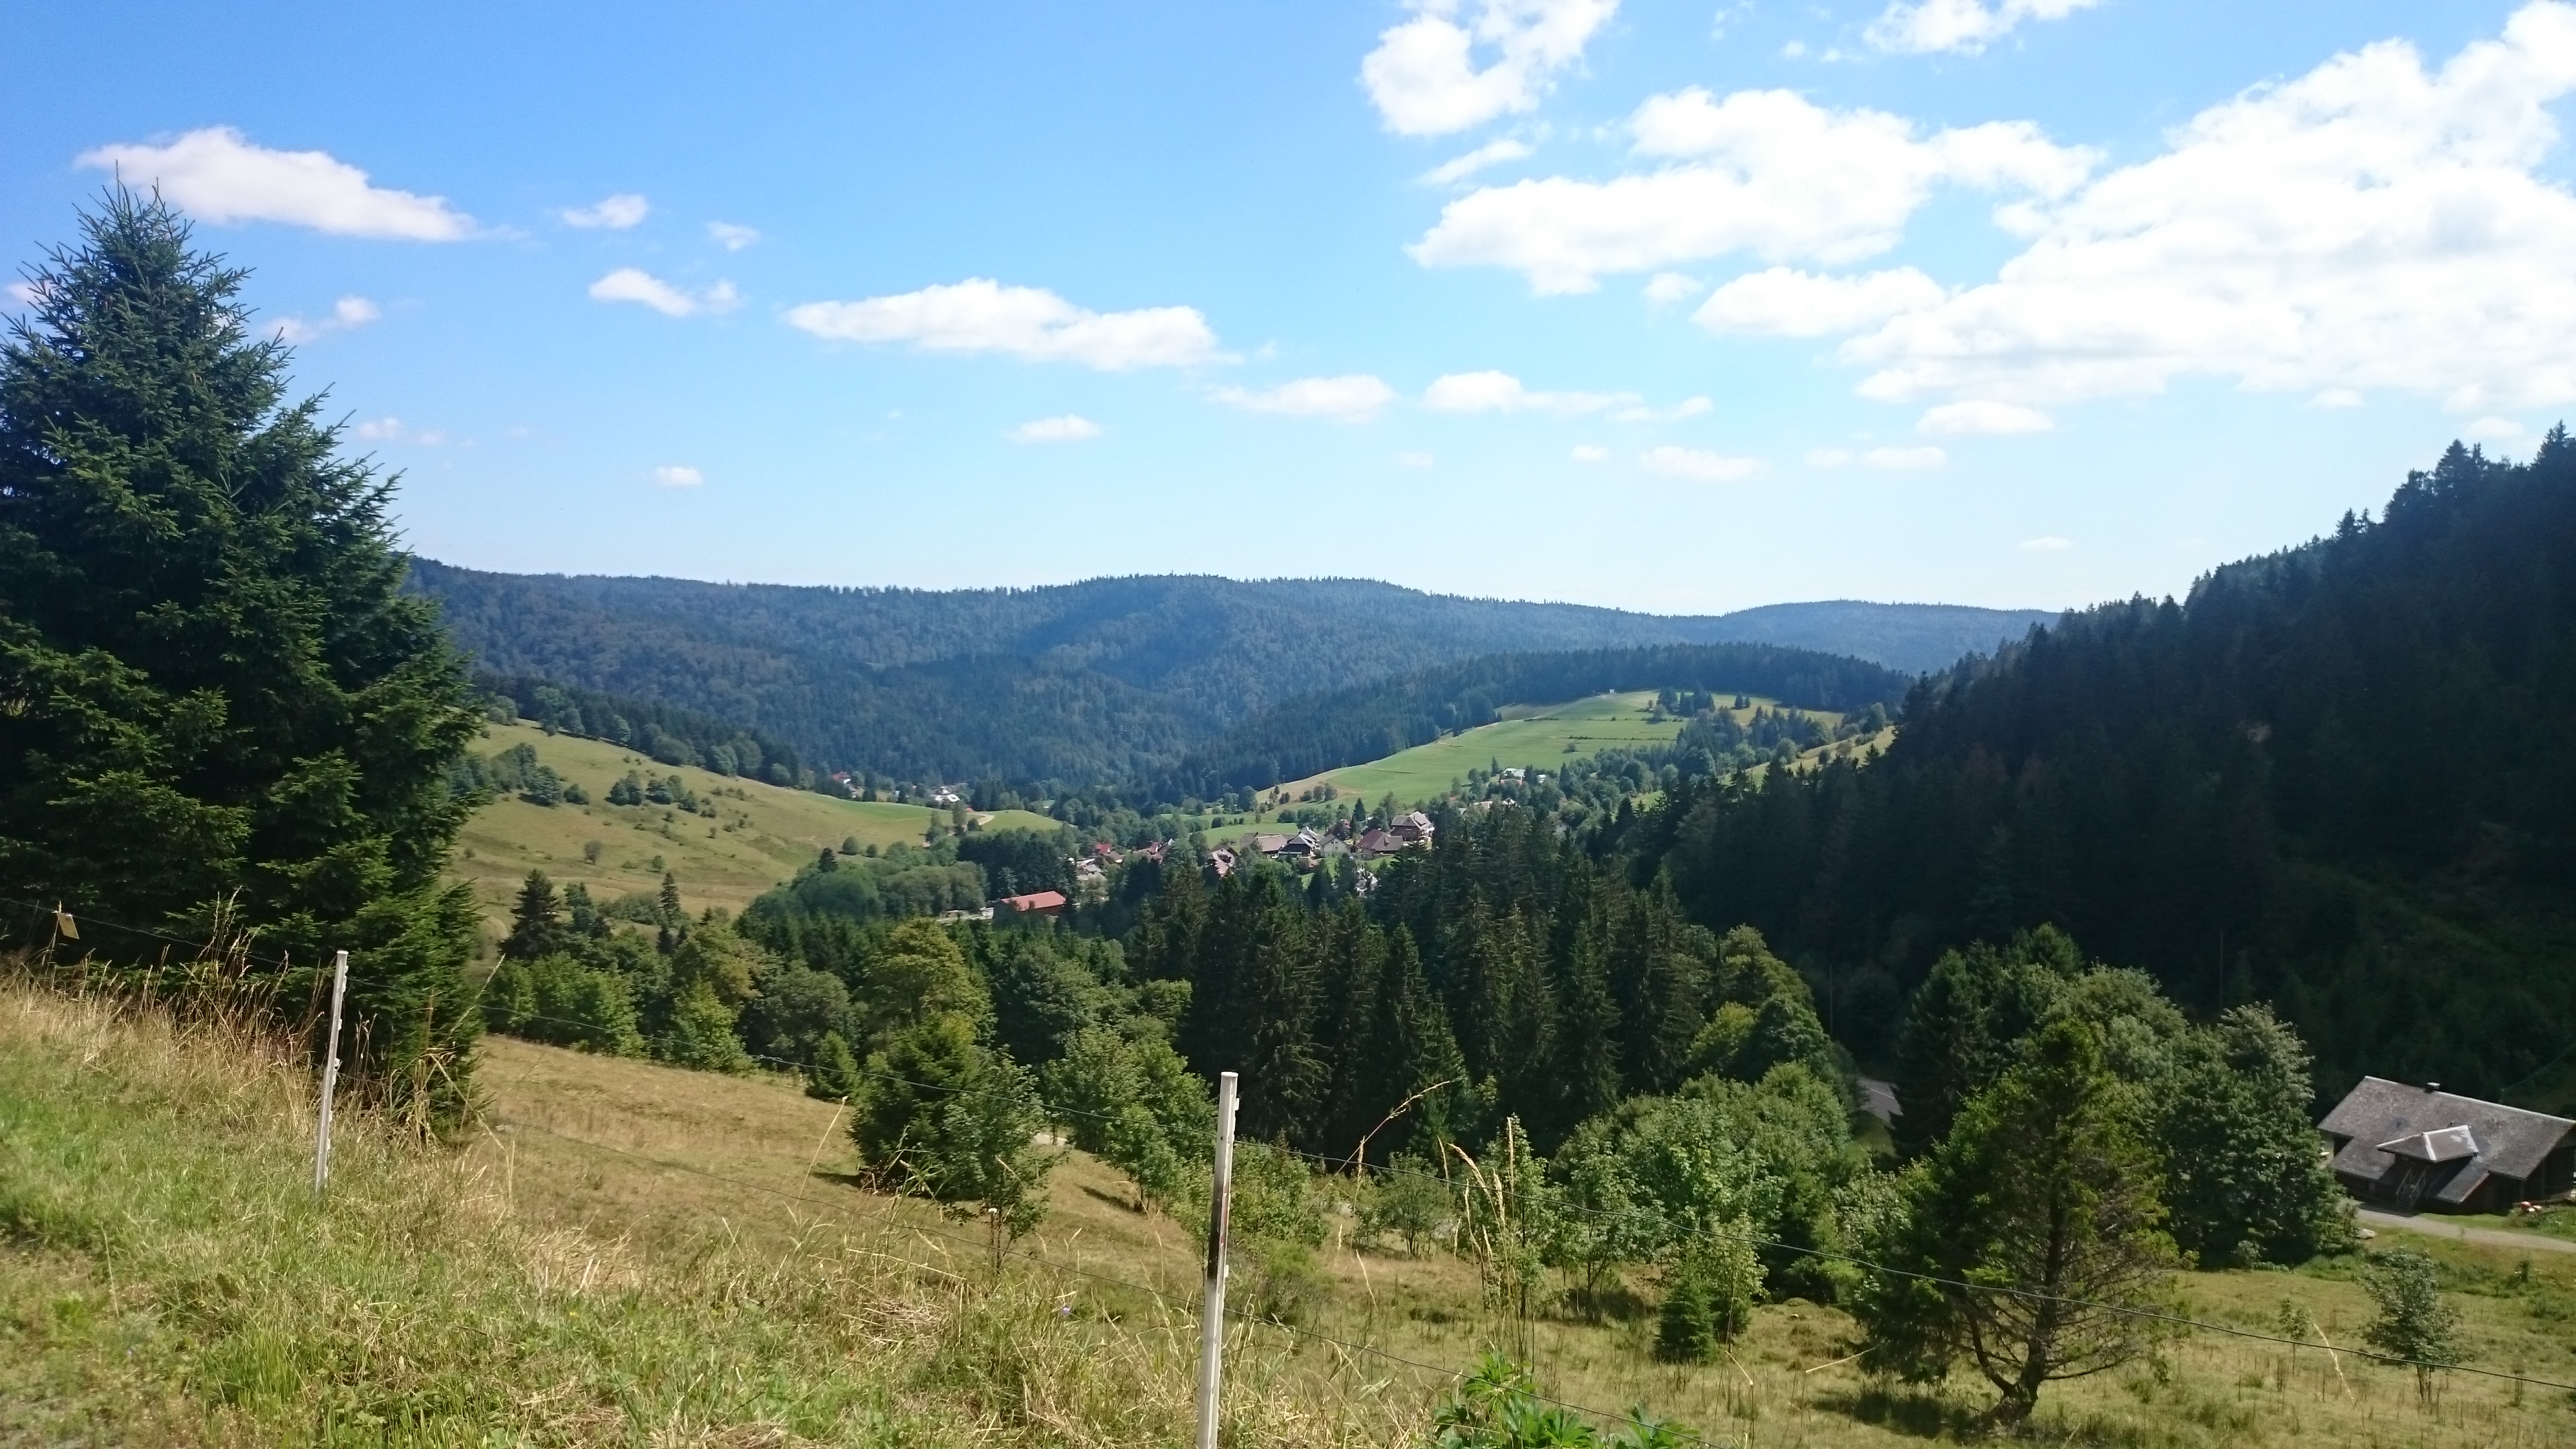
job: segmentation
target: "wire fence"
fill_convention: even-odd
[[[2203,1332],[2305,1352],[2341,1355],[2392,1366],[2467,1374],[2526,1387],[2576,1393],[2576,1384],[2469,1364],[2439,1363],[2360,1348],[2349,1348],[2156,1309],[2042,1293],[2005,1284],[1991,1284],[1902,1269],[1856,1255],[1760,1235],[1708,1229],[1700,1236],[1843,1264],[1860,1272],[1906,1279],[1961,1292],[1988,1294],[2129,1318],[2185,1332]],[[845,1204],[521,1122],[499,1124],[616,1155],[661,1169],[691,1174],[808,1205],[838,1208]],[[1225,1315],[1232,1321],[1321,1343],[1452,1381],[1464,1377],[1464,1370],[1432,1364],[1268,1316],[1234,1310]],[[283,957],[269,957],[143,927],[83,915],[78,921],[189,949],[203,957],[219,956],[288,970],[297,969]],[[1185,1301],[1160,1288],[1011,1247],[1002,1254],[1050,1270],[1128,1288],[1168,1305]],[[1441,1175],[1387,1164],[1357,1168],[1351,1159],[1273,1146],[1330,1173],[1364,1171],[1375,1178],[1412,1177],[1438,1183],[1445,1192],[1455,1193],[1455,1182]],[[938,1094],[968,1090],[954,1084],[926,1083],[860,1064],[853,1069],[862,1077]],[[1541,1402],[1613,1423],[1639,1424],[1635,1416],[1532,1393]],[[812,1064],[746,1050],[744,1056],[790,1073],[809,1075]],[[1108,1114],[1042,1103],[1051,1120],[1117,1120]],[[597,1022],[523,1013],[518,1018],[595,1032]],[[965,1234],[915,1223],[912,1228],[990,1251]],[[1557,1204],[1557,1210],[1600,1223],[1607,1218],[1577,1204]],[[55,907],[2,896],[0,903],[50,913]],[[1705,1442],[1705,1437],[1676,1425],[1667,1429]],[[319,960],[306,969],[322,970]]]

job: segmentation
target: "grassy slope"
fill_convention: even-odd
[[[548,735],[530,725],[492,726],[475,750],[489,754],[525,741],[551,767],[592,796],[591,805],[543,807],[512,798],[495,801],[476,813],[459,839],[451,869],[474,884],[489,920],[506,922],[509,903],[529,869],[544,869],[559,885],[581,880],[602,903],[624,893],[658,889],[657,855],[674,874],[691,909],[712,904],[735,910],[814,859],[820,850],[854,836],[861,846],[921,842],[930,823],[947,824],[948,812],[920,806],[850,801],[655,762],[631,750],[599,741]],[[632,769],[649,777],[679,774],[702,800],[720,800],[723,812],[715,819],[664,806],[614,807],[605,803],[609,785]],[[1059,823],[1023,810],[985,816],[986,828],[1057,829]],[[596,864],[584,860],[583,846],[594,839],[604,847]]]
[[[1553,772],[1568,757],[1587,757],[1606,749],[1668,743],[1681,729],[1678,719],[1649,724],[1646,712],[1656,696],[1648,691],[1598,696],[1554,705],[1514,705],[1501,710],[1502,719],[1362,764],[1343,767],[1279,787],[1291,796],[1324,782],[1373,802],[1391,791],[1406,806],[1443,796],[1472,769],[1495,763]]]
[[[0,1442],[310,1442],[318,1423],[352,1443],[1186,1443],[1196,1265],[1179,1226],[1127,1211],[1121,1181],[1078,1155],[1054,1176],[1052,1216],[1024,1249],[1060,1264],[1165,1290],[1172,1300],[1015,1259],[994,1288],[974,1232],[848,1186],[837,1111],[773,1082],[721,1078],[495,1040],[484,1069],[493,1128],[459,1156],[419,1155],[362,1117],[344,1133],[331,1205],[316,1211],[304,1191],[310,1125],[304,1074],[222,1040],[185,1043],[154,1023],[111,1025],[84,1004],[2,990],[0,994]],[[2563,1444],[2576,1429],[2568,1396],[2451,1375],[2437,1419],[2417,1413],[2406,1373],[2343,1360],[2350,1391],[2321,1356],[2219,1337],[2170,1344],[2162,1361],[2046,1391],[2038,1436],[2048,1442],[2190,1446]],[[1550,1316],[1533,1325],[1533,1353],[1552,1392],[1612,1409],[1641,1399],[1726,1441],[1891,1448],[1963,1430],[1989,1394],[1962,1380],[1939,1392],[1889,1391],[1838,1365],[1851,1324],[1833,1309],[1793,1302],[1765,1307],[1729,1362],[1698,1370],[1651,1363],[1649,1316],[1597,1324]],[[1247,1327],[1231,1349],[1233,1444],[1384,1444],[1424,1421],[1435,1377]],[[1460,1364],[1502,1332],[1461,1261],[1354,1253],[1325,1251],[1334,1290],[1315,1327],[1439,1366]],[[2458,1286],[2472,1361],[2566,1380],[2576,1373],[2576,1262],[2534,1253],[2528,1284],[2513,1281],[2514,1255],[2434,1241]],[[2294,1299],[2346,1344],[2368,1313],[2345,1265],[2308,1271],[2187,1275],[2182,1292],[2199,1315],[2265,1328]]]
[[[1677,719],[1649,720],[1654,691],[1597,696],[1555,705],[1514,705],[1500,711],[1503,719],[1363,764],[1343,767],[1279,787],[1290,797],[1326,782],[1343,792],[1373,802],[1390,793],[1407,806],[1439,798],[1465,779],[1468,771],[1496,764],[1553,772],[1569,758],[1587,758],[1606,750],[1667,744],[1677,736],[1683,723]],[[1809,711],[1831,727],[1842,717],[1828,711]],[[1831,752],[1830,747],[1801,757],[1810,764]],[[1886,738],[1854,743],[1884,749]],[[1757,697],[1752,706],[1776,707],[1776,701]],[[1738,719],[1750,720],[1750,708],[1736,712]]]

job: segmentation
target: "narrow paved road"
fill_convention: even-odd
[[[2357,1220],[2364,1226],[2376,1229],[2393,1229],[2462,1240],[2483,1245],[2512,1249],[2533,1249],[2552,1252],[2576,1253],[2576,1240],[2540,1234],[2467,1226],[2452,1219],[2394,1214],[2365,1208],[2357,1211]]]

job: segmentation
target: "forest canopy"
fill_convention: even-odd
[[[1910,692],[1895,745],[1876,763],[1687,782],[1641,825],[1635,873],[1667,872],[1696,921],[1755,924],[1828,993],[1828,1012],[1864,1051],[1885,1047],[1901,1001],[1944,949],[2053,923],[2109,958],[2148,970],[2174,999],[2206,1014],[2269,1000],[2308,1037],[2328,1092],[2369,1072],[2508,1097],[2551,1070],[2576,1022],[2576,981],[2563,968],[2576,928],[2576,466],[2576,450],[2561,427],[2523,464],[2457,446],[2398,488],[2379,519],[2348,514],[2329,537],[2213,571],[2179,601],[2135,599],[2073,614],[1989,659],[1972,658]]]

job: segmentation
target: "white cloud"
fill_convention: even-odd
[[[1242,410],[1291,416],[1324,418],[1343,423],[1365,423],[1396,398],[1395,389],[1371,374],[1302,378],[1267,389],[1252,390],[1236,387],[1219,387],[1210,394],[1216,401]]]
[[[1009,430],[1006,436],[1014,442],[1031,443],[1081,441],[1099,437],[1103,431],[1100,425],[1078,415],[1068,414],[1031,420]]]
[[[1945,395],[2033,403],[2158,392],[2180,376],[2225,378],[2248,390],[2298,392],[2333,407],[2368,390],[2406,390],[2467,413],[2576,402],[2576,357],[2564,344],[2576,327],[2576,194],[2541,171],[2559,137],[2549,106],[2576,89],[2576,8],[2543,0],[2513,14],[2499,39],[2472,43],[2431,73],[2411,44],[2390,40],[2337,56],[2289,82],[2259,87],[2202,112],[2170,134],[2166,151],[2029,212],[2029,245],[1989,284],[1966,289],[1843,345],[1845,360],[1877,368],[1861,392],[1886,401]]]
[[[12,280],[2,288],[11,299],[23,305],[31,305],[37,301],[38,293],[32,285],[24,281]]]
[[[1589,38],[1616,13],[1618,0],[1476,0],[1473,19],[1461,17],[1461,0],[1412,0],[1414,17],[1380,34],[1378,46],[1361,63],[1361,79],[1389,132],[1423,136],[1455,133],[1505,114],[1531,111],[1559,72],[1578,62]],[[1479,69],[1479,51],[1490,57]]]
[[[361,442],[390,443],[398,442],[431,447],[441,446],[449,440],[442,430],[413,428],[401,422],[399,418],[388,416],[377,419],[360,421],[350,428],[351,435]]]
[[[753,227],[720,221],[708,221],[705,227],[709,237],[729,252],[742,250],[761,239],[761,233]]]
[[[1222,360],[1215,336],[1199,310],[1181,305],[1102,314],[1081,308],[1042,288],[1006,287],[990,279],[972,278],[959,283],[852,302],[827,301],[802,304],[787,311],[788,324],[827,340],[859,342],[909,342],[926,350],[971,353],[998,352],[1034,361],[1071,361],[1105,371],[1148,366],[1181,366]]]
[[[2017,546],[2020,550],[2030,552],[2056,552],[2071,549],[2074,545],[2072,540],[2058,536],[2043,536],[2025,540]]]
[[[1840,448],[1819,448],[1811,450],[1804,457],[1809,465],[1822,468],[1836,468],[1854,464],[1884,471],[1912,471],[1945,466],[1947,459],[1945,451],[1936,446],[1896,447],[1882,446],[1857,452]]]
[[[1738,457],[1668,445],[1650,450],[1639,457],[1640,466],[1647,472],[1702,482],[1720,482],[1740,480],[1765,470],[1768,464],[1760,458]]]
[[[332,332],[350,330],[380,320],[382,311],[378,304],[362,296],[350,295],[338,299],[330,316],[310,323],[299,316],[287,316],[274,325],[274,334],[279,340],[296,345],[308,343]]]
[[[2320,409],[2333,410],[2357,408],[2364,405],[2364,398],[2358,391],[2348,388],[2329,388],[2316,393],[2310,400],[2311,405]]]
[[[2521,423],[2506,417],[2490,415],[2471,421],[2463,430],[2466,437],[2486,441],[2506,442],[2521,439],[2528,434]]]
[[[632,228],[645,220],[650,210],[648,199],[641,194],[623,193],[608,196],[592,206],[562,209],[557,214],[564,223],[573,227],[622,230]]]
[[[1643,287],[1643,294],[1649,302],[1660,305],[1678,302],[1699,294],[1707,285],[1703,279],[1678,272],[1656,273]]]
[[[653,468],[651,476],[658,485],[667,488],[688,488],[700,486],[704,481],[704,474],[697,467],[682,465],[664,465]]]
[[[2096,5],[2100,0],[1998,0],[1990,5],[1979,0],[1895,0],[1864,32],[1869,44],[1880,50],[1901,53],[1975,53],[2006,36],[2026,20],[2053,21]]]
[[[1769,261],[1851,262],[1888,250],[1939,183],[2060,196],[2080,183],[2096,161],[2090,150],[2055,146],[2027,122],[1996,122],[1918,136],[1913,122],[1875,110],[1830,111],[1784,90],[1738,92],[1720,100],[1697,88],[1648,98],[1627,121],[1635,155],[1662,166],[1597,182],[1556,176],[1476,189],[1446,205],[1439,220],[1408,252],[1425,266],[1491,265],[1522,271],[1540,294],[1590,292],[1602,273],[1646,271],[1741,252]]]
[[[1536,411],[1568,416],[1599,412],[1636,401],[1635,394],[1531,391],[1515,377],[1499,371],[1490,370],[1440,376],[1425,390],[1423,405],[1435,411],[1467,413]]]
[[[424,241],[455,241],[473,234],[473,219],[451,208],[444,198],[371,186],[366,173],[321,151],[288,152],[257,147],[232,127],[210,127],[186,133],[165,146],[115,143],[80,154],[77,165],[113,170],[128,186],[157,189],[164,198],[194,216],[216,224],[250,221],[282,222],[340,235]]]
[[[1713,402],[1705,396],[1692,396],[1666,409],[1655,409],[1640,405],[1632,405],[1620,408],[1610,413],[1608,418],[1613,422],[1627,424],[1677,421],[1704,414],[1713,410]]]
[[[1435,466],[1435,458],[1431,453],[1419,451],[1407,451],[1396,454],[1396,461],[1402,466],[1426,469]]]
[[[690,293],[634,267],[615,269],[592,284],[587,292],[591,299],[612,302],[635,302],[676,318],[705,311],[725,311],[738,303],[740,297],[731,283],[723,280],[701,293]]]
[[[1928,435],[2016,435],[2049,431],[2055,427],[2051,416],[2037,409],[1988,400],[1971,400],[1932,407],[1918,421],[1917,430]]]
[[[1915,268],[1905,267],[1859,275],[1815,275],[1783,266],[1736,278],[1717,289],[1694,314],[1694,321],[1711,332],[1806,337],[1849,332],[1937,302],[1946,294],[1939,284]]]
[[[1572,460],[1580,463],[1593,464],[1605,461],[1610,457],[1610,451],[1606,448],[1594,445],[1577,445],[1569,451]]]
[[[1505,138],[1482,145],[1424,173],[1420,180],[1426,184],[1438,186],[1448,185],[1476,172],[1495,165],[1526,158],[1533,153],[1532,147],[1518,140]]]

